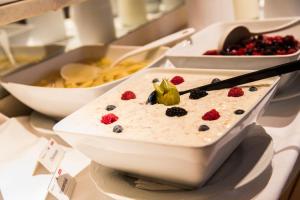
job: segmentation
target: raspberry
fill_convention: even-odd
[[[218,50],[210,50],[206,51],[203,55],[219,55],[219,54]]]
[[[292,48],[288,49],[288,53],[287,51],[288,54],[292,54],[298,51],[298,50],[294,48]]]
[[[285,55],[287,52],[284,50],[280,49],[276,51],[276,55]]]
[[[216,119],[220,118],[220,114],[214,109],[211,110],[203,115],[202,118],[204,120],[212,121],[213,120],[218,120]]]
[[[255,43],[253,42],[251,42],[247,44],[246,47],[248,49],[253,49],[255,47]]]
[[[122,94],[121,98],[122,100],[126,100],[135,99],[136,97],[135,93],[131,91],[126,91]]]
[[[110,124],[118,120],[118,117],[112,113],[108,113],[110,114],[103,115],[101,119],[101,123],[106,124]]]
[[[234,87],[230,89],[228,93],[228,97],[239,97],[244,95],[244,90],[243,92],[242,88],[238,87]]]
[[[254,51],[253,54],[254,55],[258,56],[261,55],[262,55],[262,53],[258,51]]]
[[[246,53],[246,49],[245,48],[242,48],[238,49],[236,54],[239,55],[245,55]]]
[[[165,114],[170,117],[174,117],[175,116],[179,117],[183,116],[187,114],[187,111],[185,109],[178,107],[172,107],[167,109]]]
[[[171,80],[170,82],[174,84],[174,85],[178,85],[184,82],[184,78],[180,76],[174,76]]]

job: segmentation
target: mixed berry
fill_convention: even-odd
[[[244,95],[244,90],[243,92],[242,88],[238,87],[234,87],[230,89],[228,93],[228,97],[239,97]]]
[[[187,115],[188,111],[181,107],[174,106],[166,109],[165,115],[169,117],[181,117]],[[202,116],[202,120],[209,121],[217,120],[221,117],[220,113],[215,109],[211,109],[211,110],[207,112]],[[190,91],[189,98],[194,100],[202,98],[208,95],[207,91],[197,89]],[[103,115],[101,119],[101,123],[106,124],[112,124],[118,120],[118,116],[112,113],[108,113],[110,114]],[[240,87],[233,87],[229,89],[227,96],[230,97],[240,97],[244,95],[244,90]],[[128,90],[123,93],[121,97],[122,100],[126,100],[135,99],[136,97],[134,92]],[[177,85],[184,82],[184,78],[180,76],[175,76],[171,79],[172,83]],[[112,130],[113,132],[118,133],[123,132],[124,128],[120,125],[115,125]],[[198,131],[202,132],[207,131],[211,128],[207,125],[203,124],[199,126]],[[111,104],[106,106],[105,110],[110,111],[116,109],[116,106]],[[234,110],[234,114],[238,115],[242,115],[245,111],[241,109]],[[258,90],[256,86],[252,86],[248,88],[250,92],[254,92]],[[221,80],[215,77],[210,83],[216,83]],[[151,82],[155,83],[160,80],[156,78]]]
[[[299,41],[295,39],[292,35],[282,36],[272,36],[258,35],[254,35],[248,39],[240,41],[239,43],[234,45],[230,46],[225,50],[217,51],[219,50],[210,50],[205,52],[204,55],[218,55],[231,56],[254,55],[258,56],[261,55],[285,55],[294,53],[300,49],[300,45]]]
[[[159,80],[158,78],[154,78],[152,81],[152,83],[156,83],[160,81]]]
[[[200,125],[198,131],[205,131],[209,130],[209,126],[205,125]]]
[[[120,125],[115,125],[113,128],[113,132],[117,133],[121,133],[123,131],[123,127]]]
[[[136,97],[135,93],[131,91],[126,91],[122,94],[121,99],[124,100],[129,100],[137,98]]]
[[[258,90],[257,87],[253,86],[252,85],[249,89],[249,91],[254,92]]]
[[[184,78],[180,76],[174,76],[170,81],[172,84],[177,85],[178,85],[184,82]]]
[[[114,105],[107,105],[106,108],[107,111],[111,111],[115,109],[117,107]]]
[[[216,109],[213,109],[205,113],[202,117],[203,120],[211,121],[216,120],[220,118],[220,114],[219,113]]]
[[[101,119],[101,123],[106,124],[106,125],[109,124],[116,122],[118,120],[118,116],[117,116],[114,114],[112,113],[108,113],[110,114],[103,115]]]
[[[241,109],[237,109],[239,110],[235,110],[234,113],[238,115],[240,115],[244,113],[245,111]]]
[[[191,99],[195,99],[193,100],[199,99],[208,95],[208,93],[206,91],[198,89],[194,89],[196,90],[192,90],[190,93],[189,98]]]
[[[222,81],[218,78],[214,78],[211,82],[212,84],[215,83]]]
[[[178,107],[170,107],[172,108],[167,108],[166,112],[165,114],[170,117],[174,117],[175,116],[179,117],[183,116],[187,114],[187,112],[184,108]]]

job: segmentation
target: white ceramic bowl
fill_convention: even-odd
[[[141,176],[153,178],[189,187],[195,187],[204,184],[207,179],[212,175],[244,138],[246,136],[247,128],[256,118],[259,113],[274,93],[279,79],[275,77],[273,83],[267,91],[247,112],[235,123],[232,124],[224,134],[217,139],[201,146],[197,146],[177,145],[168,143],[149,141],[138,139],[121,138],[114,134],[112,134],[110,129],[96,124],[96,119],[99,114],[99,104],[102,98],[108,98],[116,91],[123,91],[128,89],[129,83],[136,83],[135,78],[144,74],[140,73],[124,82],[95,100],[64,119],[54,126],[54,131],[67,142],[93,160],[105,166],[130,173],[136,176]],[[174,73],[182,75],[191,74],[199,76],[199,78],[228,77],[239,75],[246,72],[235,70],[212,70],[190,69],[161,69],[157,68],[145,71],[142,73],[156,73],[155,76],[161,74]],[[110,134],[103,134],[107,132],[108,130]]]
[[[13,71],[20,70],[20,68],[26,67],[26,65],[29,65],[40,62],[42,60],[47,59],[56,55],[60,54],[64,52],[64,46],[56,45],[50,45],[46,46],[12,46],[11,49],[12,53],[17,61],[17,64],[18,65],[14,67],[10,67],[9,62],[6,55],[5,54],[1,48],[0,51],[0,58],[1,62],[0,71],[0,76],[3,76],[13,72]],[[0,89],[0,99],[8,95],[8,94],[1,86]],[[19,62],[18,61],[20,61],[21,58],[21,63]]]
[[[103,57],[106,57],[113,60],[125,53],[136,48],[137,47],[119,46],[112,46],[94,45],[92,46],[84,46],[73,50],[64,54],[60,55],[41,63],[19,70],[18,71],[7,75],[2,78],[1,85],[14,96],[19,100],[31,108],[39,112],[52,117],[59,118],[65,117],[93,99],[97,97],[127,78],[127,77],[98,86],[86,88],[52,88],[32,86],[32,84],[40,80],[51,72],[59,69],[64,65],[68,63],[81,61],[87,59],[95,59]],[[162,56],[166,50],[166,48],[160,48],[160,49],[138,55],[132,58],[137,61],[141,61],[146,58],[154,62],[161,59]]]
[[[218,47],[219,40],[227,29],[233,26],[239,25],[243,25],[249,28],[251,31],[267,29],[281,25],[296,18],[280,18],[276,19],[255,20],[247,21],[242,21],[219,23],[214,24],[194,34],[191,38],[190,44],[186,41],[180,43],[166,52],[166,56],[178,66],[187,66],[190,68],[197,67],[215,69],[237,69],[256,70],[277,65],[295,60],[300,56],[300,50],[292,54],[287,55],[261,56],[216,56],[204,55],[202,54],[208,50],[217,49]],[[300,24],[295,26],[269,35],[292,35],[300,41]]]

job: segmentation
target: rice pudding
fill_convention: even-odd
[[[190,94],[181,95],[179,104],[168,106],[161,104],[150,105],[145,103],[148,96],[154,89],[153,82],[161,83],[162,79],[167,79],[176,84],[176,88],[180,91],[192,88],[231,77],[225,73],[211,72],[209,75],[204,73],[195,74],[193,70],[180,73],[180,70],[169,71],[157,70],[150,70],[142,75],[130,79],[76,112],[69,117],[64,119],[65,123],[73,123],[75,127],[68,126],[68,132],[73,132],[121,139],[125,139],[164,144],[196,147],[203,146],[210,144],[222,137],[237,121],[245,116],[270,89],[272,85],[277,78],[271,78],[243,85],[233,88],[211,91],[207,91],[207,94],[200,98],[191,98]],[[185,109],[186,113],[182,115],[174,116],[169,116],[166,111],[175,108]]]

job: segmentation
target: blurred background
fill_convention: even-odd
[[[143,0],[88,0],[65,7],[56,11],[50,11],[38,16],[22,20],[16,23],[10,24],[6,26],[1,26],[8,34],[11,45],[40,45],[54,43],[59,43],[64,44],[71,48],[84,44],[95,43],[111,43],[127,45],[142,45],[183,28],[189,26],[200,30],[213,23],[220,21],[243,20],[261,19],[272,17],[278,17],[295,16],[299,14],[300,6],[300,1],[296,0],[285,0],[283,4],[281,0],[212,0]],[[6,0],[1,2],[8,4],[10,0]]]

